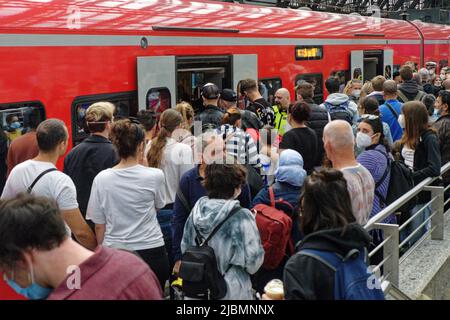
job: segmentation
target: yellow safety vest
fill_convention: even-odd
[[[275,119],[274,123],[275,129],[277,129],[279,135],[284,135],[287,121],[287,112],[285,111],[280,110],[276,104],[273,108],[275,115]]]

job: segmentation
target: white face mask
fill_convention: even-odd
[[[366,148],[372,144],[372,138],[368,135],[364,133],[360,132],[358,132],[356,138],[356,144],[358,148]]]
[[[361,90],[353,90],[352,95],[353,96],[356,98],[359,98],[361,93]]]
[[[405,124],[405,119],[403,114],[401,114],[400,116],[399,114],[398,122],[401,128],[404,129],[406,125]]]

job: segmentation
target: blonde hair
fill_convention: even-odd
[[[194,110],[192,106],[188,103],[183,101],[183,102],[177,104],[175,108],[182,116],[183,120],[183,129],[188,130],[190,130],[189,120],[190,122],[194,117]]]
[[[350,95],[350,89],[354,83],[358,83],[362,85],[362,81],[358,79],[351,79],[353,80],[349,80],[346,85],[343,91],[344,94],[349,95]]]
[[[93,104],[87,109],[86,114],[86,119],[89,123],[91,121],[93,122],[104,121],[105,118],[112,121],[115,108],[114,104],[113,104],[109,102],[98,102]]]
[[[372,84],[370,81],[366,81],[363,85],[361,89],[361,92],[359,100],[360,106],[361,104],[361,103],[368,95],[374,91]]]
[[[106,122],[112,121],[115,109],[114,103],[106,102],[98,102],[93,104],[87,109],[85,117],[86,122],[89,129],[92,133],[105,131],[106,126]]]

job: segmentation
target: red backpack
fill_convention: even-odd
[[[256,212],[256,221],[258,229],[260,233],[261,242],[265,252],[263,267],[267,270],[273,270],[279,266],[286,254],[286,249],[290,249],[291,254],[294,250],[291,238],[292,220],[284,211],[278,210],[275,206],[276,203],[282,203],[293,210],[292,205],[281,199],[276,201],[272,187],[269,187],[269,193],[271,204],[270,206],[263,204],[257,204],[252,210]]]

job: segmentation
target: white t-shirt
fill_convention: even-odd
[[[164,173],[165,178],[164,193],[166,204],[171,204],[175,202],[176,194],[177,188],[178,190],[180,180],[183,174],[194,167],[193,158],[193,151],[188,145],[176,142],[173,138],[168,138],[166,145],[163,152],[164,152],[161,163],[161,168]],[[148,143],[147,150],[149,151],[151,147],[151,142]]]
[[[156,215],[156,210],[165,206],[164,194],[162,186],[165,180],[163,172],[159,169],[145,167],[140,164],[132,167],[120,169],[107,169],[100,172],[94,179],[87,210],[86,218],[97,224],[105,224],[105,235],[103,245],[110,247],[119,247],[131,250],[145,250],[164,246],[163,236]]]
[[[414,150],[404,145],[401,151],[401,154],[404,160],[405,165],[406,165],[411,169],[413,169],[414,165],[414,158],[415,150]]]
[[[53,171],[43,175],[33,188],[32,194],[45,197],[50,198],[56,201],[61,211],[78,209],[77,195],[75,185],[69,176],[59,171]],[[28,160],[14,167],[8,178],[2,194],[1,199],[6,199],[15,197],[18,194],[22,192],[26,192],[28,188],[41,173],[52,168],[56,168],[52,163],[32,160]]]

